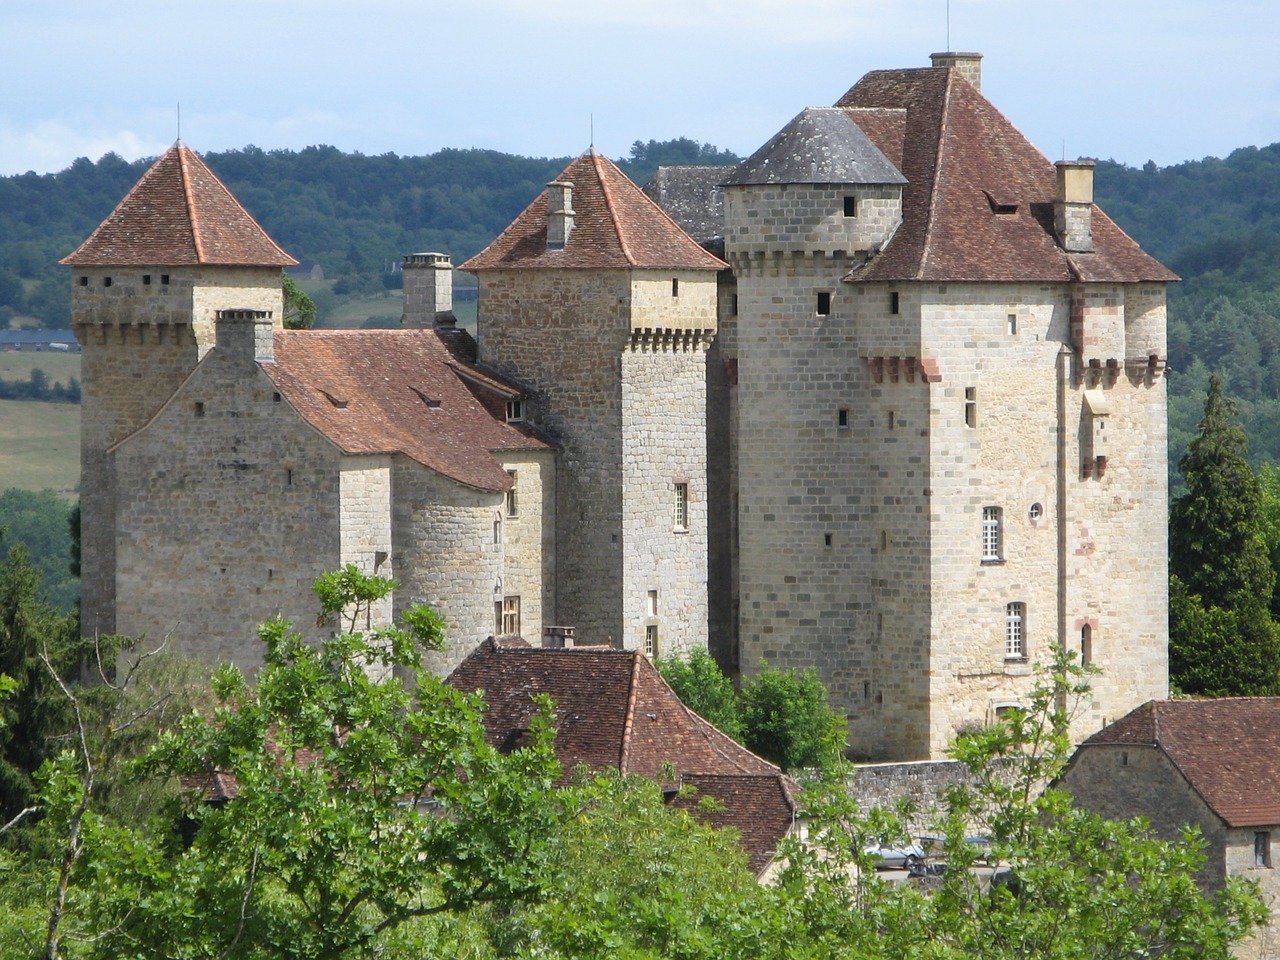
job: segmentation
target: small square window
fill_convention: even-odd
[[[851,218],[857,216],[857,200],[856,196],[848,195],[843,197],[843,215],[847,218]]]
[[[506,411],[506,418],[509,423],[523,422],[525,418],[524,404],[522,399],[518,399],[507,400]]]
[[[103,278],[103,287],[110,287],[114,284],[112,278],[108,276]]]
[[[831,309],[831,293],[826,291],[817,292],[816,313],[820,316],[826,316],[830,315]]]
[[[151,274],[144,274],[142,277],[142,281],[143,285],[151,285]]]
[[[89,280],[88,276],[79,276],[79,285],[83,287],[88,286]]]
[[[689,498],[689,486],[687,482],[676,482],[674,486],[673,521],[674,528],[679,531],[687,531],[689,524],[688,506]]]
[[[169,285],[170,281],[170,276],[167,274],[161,274],[161,285]]]
[[[889,313],[896,315],[900,313],[900,296],[898,291],[892,291],[889,295]]]

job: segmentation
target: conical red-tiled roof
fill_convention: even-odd
[[[592,150],[575,159],[556,180],[572,182],[573,229],[562,250],[547,250],[547,195],[545,191],[487,248],[460,266],[462,270],[475,271],[499,268],[605,268],[624,269],[641,268],[719,271],[728,265],[702,248],[609,160]]]
[[[1176,276],[1148,255],[1096,206],[1092,216],[1094,253],[1067,253],[1057,242],[1054,231],[1055,167],[983,95],[953,69],[933,68],[872,71],[837,102],[883,154],[905,175],[902,225],[882,253],[851,277],[859,280],[1010,281],[1070,282],[1075,280],[1121,282],[1172,281]]]
[[[108,217],[78,249],[60,262],[73,266],[184,266],[188,265],[291,266],[298,262],[274,243],[194,151],[178,143],[157,160]]]

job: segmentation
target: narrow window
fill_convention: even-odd
[[[886,424],[886,428],[892,431],[895,427],[895,416],[894,411],[887,411]]]
[[[203,417],[205,414],[205,406],[203,402],[197,401],[194,405],[194,415],[197,417]]]
[[[984,506],[982,516],[982,561],[987,562],[998,561],[1002,559],[1002,511],[1000,507],[992,506]]]
[[[672,297],[679,297],[679,278],[672,278],[671,285],[671,293]]]
[[[848,408],[838,408],[838,427],[845,428],[849,427],[849,412]]]
[[[494,519],[492,527],[493,529],[493,543],[496,545],[502,543],[502,528],[500,519]]]
[[[977,419],[977,411],[976,388],[967,386],[964,390],[964,422],[967,427],[972,428],[976,427]]]
[[[112,278],[108,276],[103,278],[103,287],[111,287],[113,283]]]
[[[889,313],[895,315],[900,313],[900,297],[899,292],[894,291],[889,293]]]
[[[857,197],[852,195],[843,196],[843,215],[847,218],[851,218],[857,215]]]
[[[1017,315],[1011,312],[1007,317],[1007,329],[1008,335],[1013,336],[1017,334]]]
[[[507,471],[511,481],[511,486],[506,493],[506,513],[507,517],[513,518],[518,516],[517,471]]]
[[[831,292],[823,291],[817,293],[816,313],[820,316],[826,316],[830,315],[831,309]]]
[[[888,541],[887,531],[881,529],[880,534],[880,544],[879,548],[881,553],[887,551]]]
[[[89,278],[86,276],[79,276],[79,285],[83,287],[88,286]]]
[[[659,654],[658,635],[658,624],[648,624],[645,628],[644,654],[651,659],[657,658]]]
[[[286,486],[293,486],[293,472],[292,468],[286,468]]]
[[[732,294],[731,311],[733,316],[737,316],[739,311],[739,303],[738,294]]]
[[[1271,867],[1270,836],[1270,831],[1257,831],[1254,835],[1254,858],[1255,866],[1264,867]]]
[[[278,403],[282,401],[282,395],[276,390],[273,394],[273,402]]]
[[[170,281],[170,276],[167,274],[161,274],[161,285],[169,285]]]
[[[831,547],[833,543],[833,538],[831,533],[824,533],[824,547]]]
[[[525,418],[523,400],[516,398],[507,401],[507,408],[506,417],[507,421],[512,423],[519,422],[523,422]]]
[[[1006,629],[1005,658],[1009,660],[1022,660],[1026,658],[1025,632],[1025,604],[1021,602],[1013,602],[1006,605]]]
[[[673,522],[676,530],[684,531],[688,529],[688,502],[689,486],[687,482],[676,482],[674,487]]]
[[[151,274],[143,274],[142,279],[143,285],[151,285]]]
[[[518,635],[520,631],[520,596],[510,596],[503,599],[501,606],[501,620],[500,627],[502,635]]]
[[[1088,666],[1093,662],[1092,639],[1092,628],[1088,623],[1081,627],[1081,635],[1080,639],[1081,647],[1081,666]]]
[[[655,619],[658,615],[658,589],[652,589],[647,591],[646,606],[647,616]]]

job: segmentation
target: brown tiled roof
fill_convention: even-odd
[[[770,775],[740,774],[684,774],[680,786],[689,788],[673,795],[670,802],[673,807],[683,809],[717,829],[731,827],[739,832],[742,846],[748,854],[750,868],[758,877],[774,861],[779,843],[791,832],[799,812],[795,798],[799,788],[797,784],[783,773]],[[718,802],[711,808],[702,805],[705,797]]]
[[[292,266],[298,262],[278,247],[194,152],[178,143],[159,158],[98,228],[78,249],[60,262],[74,266],[183,266],[187,265]]]
[[[641,268],[707,270],[718,271],[728,265],[702,248],[608,159],[591,150],[573,161],[556,180],[573,183],[571,206],[575,214],[573,229],[562,250],[547,251],[547,192],[543,192],[508,228],[484,250],[458,267],[470,271],[501,268]]]
[[[511,479],[491,454],[499,449],[546,449],[549,445],[531,432],[505,423],[505,403],[483,403],[487,374],[469,368],[450,351],[435,330],[276,331],[275,362],[261,365],[286,400],[319,432],[347,454],[402,454],[441,474],[473,488],[492,491],[508,490]]]
[[[1146,254],[1095,205],[1093,212],[1094,253],[1068,255],[1055,240],[1052,207],[1056,192],[1056,168],[993,106],[954,70],[941,67],[870,72],[837,102],[909,181],[903,191],[903,223],[881,254],[849,276],[851,280],[1011,281],[1066,282],[1075,280],[1125,282],[1177,280],[1176,276]],[[1014,213],[997,213],[989,197],[1017,202]]]
[[[1081,749],[1096,745],[1149,745],[1163,751],[1215,813],[1230,826],[1239,827],[1280,824],[1280,697],[1150,701],[1087,739]]]
[[[482,691],[489,706],[484,721],[489,743],[504,749],[520,743],[535,711],[532,696],[546,693],[556,702],[556,750],[568,781],[579,764],[592,769],[612,768],[662,781],[668,767],[676,773],[778,775],[779,769],[747,750],[683,705],[643,653],[606,648],[550,649],[490,639],[481,644],[449,677],[449,684],[465,692]]]

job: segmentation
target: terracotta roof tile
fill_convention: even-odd
[[[638,268],[707,270],[718,271],[728,265],[703,249],[609,160],[591,150],[574,160],[556,180],[573,183],[574,227],[562,250],[547,250],[547,195],[545,191],[487,248],[458,267],[470,271],[503,268],[629,269]]]
[[[988,100],[950,68],[871,71],[837,102],[908,180],[903,192],[903,223],[884,251],[850,276],[851,280],[1017,281],[1068,282],[1076,280],[1128,282],[1177,280],[1176,276],[1146,254],[1096,206],[1093,213],[1094,253],[1068,255],[1055,240],[1052,207],[1056,192],[1056,169]],[[1012,213],[997,213],[988,196],[1018,204]]]
[[[602,648],[550,649],[487,639],[449,676],[450,685],[467,692],[482,691],[489,706],[484,721],[489,742],[502,749],[518,743],[529,727],[535,708],[531,697],[547,693],[556,703],[556,750],[569,780],[578,764],[593,769],[613,768],[655,779],[665,779],[668,767],[676,773],[779,775],[778,768],[748,751],[681,703],[645,656],[639,652]]]
[[[783,773],[770,775],[735,774],[686,774],[681,777],[681,787],[692,788],[673,795],[670,804],[686,811],[717,829],[729,827],[738,831],[741,843],[748,855],[750,869],[759,877],[775,858],[779,844],[791,831],[799,812],[795,798],[799,789],[798,785]],[[707,797],[719,802],[710,810],[701,803]]]
[[[194,152],[180,143],[171,148],[155,162],[109,216],[79,248],[60,262],[74,266],[185,265],[292,266],[298,262],[277,246]]]
[[[402,454],[440,474],[477,489],[499,491],[509,488],[511,479],[491,453],[502,449],[547,449],[550,445],[529,431],[505,423],[505,399],[490,405],[482,401],[488,374],[468,367],[452,353],[435,330],[276,331],[275,362],[261,365],[283,396],[313,427],[347,454]]]
[[[1280,824],[1280,697],[1150,701],[1087,739],[1081,749],[1102,745],[1149,745],[1162,750],[1209,805],[1229,826],[1240,827]]]

